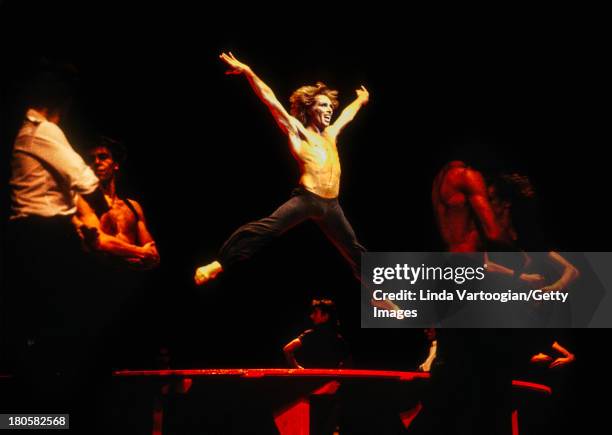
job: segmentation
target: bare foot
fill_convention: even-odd
[[[218,261],[214,261],[206,265],[198,268],[195,273],[194,280],[196,285],[202,285],[213,279],[220,273],[223,271],[222,265]]]

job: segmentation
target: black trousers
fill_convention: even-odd
[[[316,222],[327,237],[339,251],[349,264],[356,279],[360,280],[361,255],[366,249],[359,244],[353,229],[345,216],[337,198],[329,199],[321,197],[308,191],[302,187],[298,187],[293,191],[290,199],[282,205],[268,217],[244,225],[234,232],[221,248],[219,254],[219,260],[224,268],[229,268],[237,262],[249,259],[258,251],[267,245],[274,239],[299,224],[307,220],[312,220]]]
[[[86,403],[81,393],[87,371],[84,367],[88,338],[81,333],[80,320],[84,315],[85,308],[82,301],[86,301],[90,290],[86,278],[80,242],[69,216],[43,217],[34,216],[13,221],[8,224],[4,243],[6,273],[2,278],[0,297],[2,348],[1,352],[7,359],[6,363],[14,380],[14,389],[9,406],[14,410],[37,412],[63,411],[72,410],[77,398]]]

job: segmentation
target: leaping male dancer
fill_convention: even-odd
[[[329,89],[326,85],[320,82],[313,86],[302,86],[290,96],[291,115],[285,110],[272,91],[253,71],[249,66],[239,61],[230,53],[221,53],[220,57],[230,68],[225,74],[244,74],[256,94],[268,107],[281,130],[288,136],[291,152],[298,162],[301,174],[298,188],[293,191],[291,198],[268,217],[242,226],[230,236],[220,249],[217,260],[197,269],[194,278],[197,285],[204,284],[237,262],[249,258],[273,239],[306,220],[314,220],[351,266],[354,276],[360,280],[360,258],[365,249],[359,242],[338,201],[341,169],[337,148],[337,137],[347,124],[351,122],[361,107],[369,101],[369,94],[365,87],[356,90],[357,98],[345,108],[333,124],[331,122],[333,111],[338,108],[337,91]]]

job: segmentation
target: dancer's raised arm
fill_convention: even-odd
[[[290,115],[278,100],[271,88],[258,77],[249,66],[237,60],[230,51],[229,54],[223,53],[219,56],[221,60],[225,62],[230,68],[225,74],[244,74],[248,80],[255,93],[266,105],[270,110],[277,123],[283,132],[289,135],[303,135],[304,127],[298,120]]]
[[[355,91],[357,96],[353,102],[346,106],[333,124],[327,128],[328,133],[335,138],[344,128],[347,124],[351,122],[363,105],[367,104],[369,100],[369,93],[363,85]]]

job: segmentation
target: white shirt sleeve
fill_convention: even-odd
[[[98,185],[98,180],[91,168],[87,165],[79,154],[74,151],[61,129],[55,124],[48,122],[43,122],[38,127],[31,147],[28,147],[28,152],[46,164],[68,184],[73,192],[83,194],[88,194],[94,191]]]

